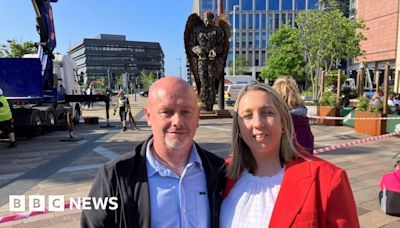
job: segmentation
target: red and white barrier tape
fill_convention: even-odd
[[[310,115],[309,118],[317,119],[321,119],[338,120],[391,120],[400,119],[400,117],[367,117],[363,118],[347,117],[340,117],[326,116],[322,116]]]
[[[337,149],[341,149],[347,147],[365,143],[368,142],[375,141],[384,138],[400,135],[400,131],[395,131],[397,132],[394,132],[382,135],[370,137],[368,138],[357,140],[350,142],[338,145],[331,146],[319,149],[313,151],[314,154],[318,154],[321,153],[326,152]]]
[[[45,211],[36,211],[17,213],[15,214],[2,217],[0,217],[0,224],[3,223],[8,222],[15,221],[27,218],[38,215],[45,214],[49,213],[48,209],[45,209]],[[65,209],[70,208],[70,203],[66,203],[64,206]]]

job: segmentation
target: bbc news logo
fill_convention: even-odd
[[[93,210],[91,209],[100,210],[114,210],[118,209],[118,197],[105,197],[101,198],[91,197],[79,197],[75,198],[71,197],[67,203],[66,203],[63,195],[51,195],[47,196],[47,204],[45,195],[30,195],[27,197],[24,195],[9,195],[9,211],[20,212],[27,211],[26,209],[31,212],[34,211],[42,212],[47,211],[63,211],[66,209],[74,209],[72,208],[87,210]],[[28,205],[26,205],[26,198],[28,198]]]

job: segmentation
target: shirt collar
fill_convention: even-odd
[[[169,169],[159,162],[154,156],[152,152],[151,147],[154,141],[152,137],[148,142],[146,146],[146,158],[148,165],[147,167],[148,177],[151,177],[157,173],[161,172],[165,170],[169,170]],[[189,159],[187,164],[186,167],[189,167],[194,165],[198,165],[201,170],[203,170],[202,162],[197,150],[197,149],[194,143],[192,143],[192,145]]]

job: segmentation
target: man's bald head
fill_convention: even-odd
[[[165,77],[159,80],[158,80],[154,83],[152,85],[149,90],[148,101],[149,105],[158,99],[162,99],[167,97],[176,98],[176,97],[184,95],[187,99],[192,99],[194,103],[198,104],[197,103],[197,99],[193,89],[188,83],[181,79],[176,77]]]

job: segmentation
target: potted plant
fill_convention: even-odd
[[[324,91],[321,96],[319,101],[319,105],[317,111],[317,115],[320,116],[328,116],[335,117],[340,115],[340,109],[338,105],[336,94],[330,91]],[[318,119],[317,122],[319,124],[331,126],[340,126],[341,124],[340,120],[320,119]]]
[[[378,118],[386,116],[381,113],[383,108],[382,104],[376,105],[371,105],[371,100],[364,96],[358,98],[357,107],[355,113],[355,118],[356,118],[354,123],[355,131],[361,133],[377,136],[386,133],[386,120],[376,119],[369,120],[357,119],[360,118]]]

